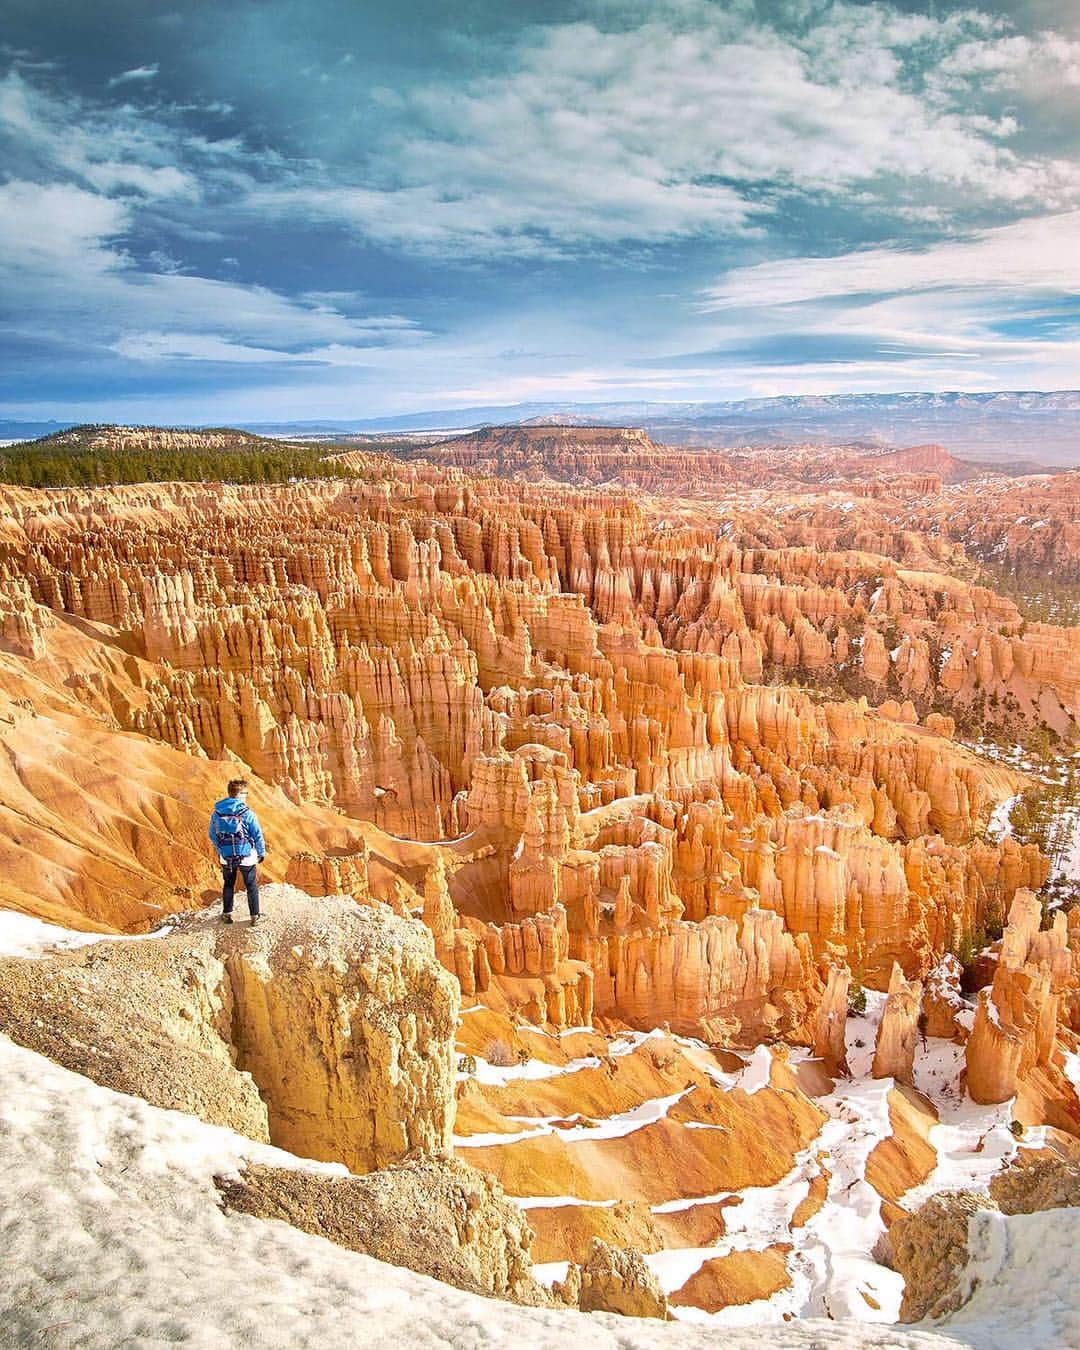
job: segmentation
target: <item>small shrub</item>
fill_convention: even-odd
[[[987,933],[985,928],[981,926],[964,934],[961,938],[955,953],[965,974],[970,974],[976,956],[987,944]]]
[[[861,1016],[865,1014],[867,1005],[866,991],[859,980],[852,980],[849,990],[848,1005],[849,1016]]]

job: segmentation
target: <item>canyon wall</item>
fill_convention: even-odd
[[[1067,629],[1020,633],[1014,607],[987,591],[866,553],[795,546],[741,549],[721,532],[664,518],[651,501],[471,477],[456,468],[371,458],[362,479],[258,488],[174,484],[0,495],[2,658],[33,709],[12,707],[10,743],[62,726],[78,705],[96,733],[188,756],[192,822],[217,794],[207,780],[214,761],[241,763],[274,789],[286,854],[271,863],[298,885],[423,913],[466,996],[494,991],[529,1016],[570,1025],[599,1014],[747,1044],[773,1034],[812,1043],[830,966],[841,961],[865,984],[885,989],[895,964],[916,980],[1047,872],[1035,848],[983,835],[993,808],[1023,787],[1023,776],[975,758],[953,740],[949,716],[919,712],[912,699],[942,705],[971,678],[1008,683],[1044,710],[1075,706],[1077,649]],[[770,670],[826,675],[856,665],[871,701],[824,697],[810,687],[761,683]],[[972,668],[930,657],[923,634],[951,632]],[[200,888],[188,882],[188,899],[146,886],[140,903],[193,904]],[[607,448],[633,461],[643,448],[621,432]],[[889,653],[880,634],[886,622],[904,635]],[[131,921],[96,900],[93,919]],[[886,699],[902,666],[904,700]]]

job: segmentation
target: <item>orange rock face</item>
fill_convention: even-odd
[[[920,716],[919,691],[966,688],[971,660],[981,679],[1020,678],[1045,707],[1070,698],[1072,638],[1063,630],[1007,637],[1015,609],[989,593],[864,552],[823,552],[808,543],[741,549],[700,520],[680,525],[678,508],[613,494],[470,478],[459,469],[365,457],[361,479],[272,488],[166,485],[49,493],[11,490],[1,496],[0,604],[9,681],[58,717],[80,715],[122,744],[182,751],[201,783],[211,760],[240,761],[295,809],[328,811],[339,828],[315,847],[291,834],[282,872],[315,893],[345,893],[423,915],[466,994],[497,998],[531,1018],[566,1025],[604,1016],[745,1045],[770,1036],[814,1044],[838,1068],[842,970],[883,989],[897,963],[908,980],[921,978],[995,907],[1004,913],[1018,887],[1041,885],[1046,866],[1034,848],[980,838],[991,808],[1022,785],[1018,774],[976,759],[952,741],[948,716]],[[458,463],[511,472],[537,465],[545,474],[604,455],[640,467],[668,452],[622,430],[535,428],[521,436],[456,442]],[[879,705],[761,682],[769,671],[832,678],[841,653],[871,693],[889,691],[901,666],[912,697]],[[919,634],[955,625],[994,627],[973,658],[939,660]],[[178,902],[151,867],[139,897],[168,908]],[[905,632],[895,652],[881,638],[885,616]],[[207,784],[191,803],[195,818],[215,795]],[[106,923],[107,904],[73,904]]]
[[[140,932],[171,911],[211,904],[220,880],[204,834],[208,812],[229,777],[246,772],[270,845],[265,871],[319,897],[342,895],[422,921],[463,995],[457,1146],[533,1206],[544,1259],[587,1261],[592,1239],[645,1252],[715,1243],[746,1185],[778,1185],[801,1159],[808,1191],[793,1198],[790,1238],[848,1186],[834,1159],[815,1153],[836,1081],[853,1071],[908,1086],[918,1077],[924,1035],[952,1040],[937,1057],[966,1058],[967,1088],[978,1103],[1018,1098],[1024,1119],[1080,1134],[1080,1110],[1062,1068],[1080,1025],[1080,915],[1040,926],[1048,860],[999,828],[1001,803],[1038,787],[1033,779],[970,748],[994,732],[1072,736],[1080,697],[1080,631],[1023,620],[1015,603],[978,584],[978,564],[1007,555],[1017,575],[1046,561],[1039,541],[1001,525],[999,479],[976,480],[937,446],[881,455],[805,446],[779,453],[671,451],[630,430],[543,428],[466,437],[403,461],[352,450],[341,460],[357,477],[268,487],[157,483],[86,491],[0,491],[0,905],[77,927]],[[904,1086],[888,1102],[893,1131],[865,1161],[887,1215],[933,1170],[929,1108]],[[719,1257],[669,1295],[707,1307],[784,1288],[786,1246]],[[1070,555],[1069,512],[1056,479],[1017,488]],[[874,1041],[847,1013],[863,987],[886,992]],[[956,956],[1010,916],[1001,947],[962,967]],[[960,992],[994,974],[973,1015]]]
[[[471,480],[452,470],[387,463],[363,481],[262,489],[170,485],[46,494],[12,490],[4,499],[3,642],[21,678],[73,690],[99,724],[207,759],[239,759],[296,805],[328,807],[392,835],[430,843],[428,862],[457,842],[446,876],[427,884],[420,858],[374,887],[399,910],[421,894],[445,961],[471,993],[496,987],[539,1018],[584,1019],[595,1013],[748,1043],[767,1034],[811,1041],[834,957],[882,988],[896,960],[909,978],[923,975],[976,923],[990,900],[1005,908],[1018,886],[1041,884],[1045,863],[1031,850],[977,839],[993,803],[1018,787],[1017,775],[979,763],[951,743],[946,718],[920,726],[915,706],[816,700],[800,690],[757,683],[766,666],[828,669],[849,618],[877,610],[900,615],[920,596],[926,623],[959,606],[961,592],[900,571],[869,594],[879,563],[805,548],[742,552],[700,528],[674,529],[624,498]],[[299,857],[285,870],[305,886],[367,898],[367,858],[355,833],[342,851]],[[892,659],[866,630],[860,665],[872,685]],[[1060,665],[1026,656],[1028,676],[1045,693],[1063,686]],[[630,460],[642,449],[630,435],[603,436],[608,451]],[[975,608],[1007,620],[1007,603],[975,592]]]
[[[996,1103],[1014,1098],[1020,1085],[1036,1068],[1050,1069],[1055,1047],[1063,995],[1073,981],[1079,952],[1070,946],[1070,931],[1065,915],[1059,912],[1049,930],[1041,930],[1042,911],[1038,899],[1028,890],[1016,892],[1001,945],[992,986],[980,992],[973,1029],[966,1048],[967,1089],[975,1102]],[[1076,938],[1079,930],[1073,925],[1071,937]]]
[[[922,994],[922,983],[906,981],[899,965],[894,965],[886,999],[878,1029],[872,1071],[874,1078],[890,1077],[910,1086],[913,1080],[913,1070]]]

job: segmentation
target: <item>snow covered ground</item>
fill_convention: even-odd
[[[1062,880],[1080,882],[1080,805],[1076,805],[1062,811],[1058,821],[1051,852],[1052,871],[1051,876]]]
[[[41,955],[51,950],[71,950],[101,941],[101,934],[75,932],[14,911],[0,911],[0,956],[28,957]]]
[[[152,1345],[182,1343],[196,1349],[314,1347],[331,1350],[391,1344],[434,1350],[527,1346],[532,1350],[664,1350],[665,1346],[702,1350],[717,1346],[716,1329],[517,1306],[465,1293],[406,1270],[376,1262],[282,1224],[221,1211],[213,1175],[236,1173],[244,1159],[335,1172],[190,1118],[97,1086],[0,1036],[0,1192],[4,1197],[0,1275],[0,1344],[111,1349],[119,1344]],[[944,1350],[958,1343],[988,1350],[1000,1344],[989,1336],[1004,1292],[996,1286],[991,1307],[980,1289],[961,1338],[929,1331],[814,1321],[723,1333],[724,1350],[892,1347],[896,1350]],[[1057,1301],[1073,1292],[1045,1268],[1035,1289],[1013,1284],[1009,1244],[996,1274],[1019,1318],[1022,1299],[1041,1298],[1048,1287]],[[1056,1332],[1056,1339],[1024,1336],[1025,1350],[1045,1350],[1068,1343],[1069,1324],[1045,1310],[1032,1326]],[[1061,1308],[1061,1318],[1075,1317],[1075,1308]]]
[[[490,1063],[481,1056],[471,1056],[476,1067],[458,1070],[458,1080],[474,1078],[484,1086],[504,1086],[515,1081],[541,1081],[574,1073],[582,1069],[599,1067],[601,1061],[596,1055],[590,1055],[570,1060],[564,1065],[549,1063],[534,1057],[523,1062],[504,1066]],[[606,1047],[606,1055],[615,1058],[626,1056],[648,1040],[661,1038],[665,1033],[658,1030],[643,1032],[626,1032],[612,1039]],[[585,1034],[596,1036],[592,1027],[578,1027],[558,1033],[560,1039],[573,1035]],[[524,1024],[521,1029],[534,1031],[549,1038],[550,1032]],[[476,1011],[481,1005],[461,1010],[464,1013]],[[504,1142],[508,1136],[499,1136]]]
[[[977,1346],[979,1350],[1050,1350],[1069,1350],[1080,1345],[1080,1297],[1077,1290],[1075,1260],[1080,1210],[1060,1209],[1028,1215],[1005,1216],[993,1211],[983,1211],[972,1217],[968,1235],[972,1258],[966,1274],[966,1285],[975,1291],[970,1302],[943,1322],[944,1333],[961,1343]]]
[[[790,1285],[769,1298],[709,1314],[693,1308],[677,1308],[676,1314],[681,1320],[733,1327],[767,1322],[775,1324],[792,1317],[825,1316],[849,1318],[868,1323],[897,1321],[903,1278],[873,1261],[870,1254],[884,1230],[880,1216],[881,1198],[865,1179],[866,1164],[873,1149],[891,1133],[887,1098],[894,1081],[869,1078],[869,1064],[885,995],[868,992],[867,1015],[848,1020],[848,1056],[859,1076],[853,1081],[839,1080],[832,1094],[815,1100],[829,1117],[818,1136],[797,1156],[793,1170],[775,1186],[747,1188],[698,1200],[677,1200],[654,1206],[655,1213],[669,1212],[735,1195],[741,1202],[725,1210],[726,1233],[715,1247],[663,1251],[645,1257],[668,1293],[680,1288],[706,1261],[739,1250],[759,1251],[778,1243],[794,1244],[787,1261]],[[790,1228],[796,1209],[809,1194],[812,1182],[824,1171],[829,1179],[824,1205],[799,1229]],[[760,1045],[743,1075],[749,1090],[760,1090],[768,1081],[769,1049]]]
[[[933,1101],[939,1113],[939,1122],[929,1131],[929,1141],[939,1155],[937,1165],[925,1182],[904,1194],[903,1206],[913,1211],[934,1194],[944,1190],[988,1190],[991,1179],[1017,1152],[1021,1144],[1026,1148],[1038,1148],[1046,1141],[1044,1128],[1028,1128],[1020,1141],[1012,1133],[1013,1101],[984,1107],[974,1103],[965,1095],[959,1078],[964,1067],[964,1048],[950,1041],[930,1038],[925,1049],[920,1049],[915,1062],[915,1086]]]
[[[776,1244],[792,1244],[786,1262],[791,1284],[771,1297],[711,1314],[686,1306],[674,1310],[680,1320],[714,1326],[737,1327],[817,1316],[893,1324],[899,1316],[903,1278],[873,1260],[872,1253],[885,1230],[881,1217],[881,1197],[865,1178],[871,1152],[892,1133],[888,1099],[895,1080],[870,1077],[877,1030],[886,995],[868,990],[865,1015],[847,1019],[847,1054],[853,1078],[838,1080],[831,1094],[814,1099],[829,1117],[814,1140],[797,1157],[790,1173],[774,1185],[693,1198],[676,1198],[651,1206],[658,1216],[724,1200],[738,1201],[725,1209],[726,1232],[715,1246],[663,1250],[644,1257],[666,1293],[677,1291],[708,1261],[738,1251],[762,1251]],[[928,1180],[905,1195],[901,1203],[911,1211],[942,1189],[987,1189],[992,1176],[1016,1153],[1020,1143],[1011,1133],[1012,1103],[986,1107],[973,1104],[962,1091],[963,1047],[932,1037],[918,1048],[915,1086],[935,1104],[941,1118],[929,1133],[939,1161]],[[656,1100],[583,1131],[556,1127],[550,1120],[525,1122],[537,1133],[556,1132],[566,1140],[618,1137],[666,1113],[677,1098]],[[714,1073],[721,1086],[756,1093],[769,1083],[772,1052],[764,1045],[757,1047],[742,1071]],[[791,1226],[796,1211],[820,1176],[827,1177],[827,1192],[821,1208],[798,1229]],[[557,1199],[518,1198],[523,1208],[590,1203],[612,1205],[614,1200],[586,1202],[565,1195]],[[546,1282],[565,1277],[566,1262],[551,1262],[537,1270]],[[1022,1140],[1025,1147],[1039,1147],[1045,1131],[1029,1129]],[[472,1137],[512,1144],[526,1134]],[[675,1036],[680,1045],[706,1051],[702,1043]],[[810,1058],[808,1052],[796,1050],[789,1055],[793,1063]]]
[[[1011,825],[1010,816],[1013,809],[1021,799],[1021,794],[1017,794],[1002,801],[994,809],[990,817],[986,831],[987,838],[997,842],[1011,834]]]
[[[0,910],[0,956],[37,957],[53,951],[71,950],[105,941],[134,941],[157,937],[170,930],[166,925],[152,933],[124,936],[82,932],[61,927],[18,912]]]

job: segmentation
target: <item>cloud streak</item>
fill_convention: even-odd
[[[795,257],[733,270],[706,292],[705,309],[791,305],[850,296],[950,290],[976,290],[989,295],[1002,292],[1074,293],[1080,297],[1080,214],[1079,210],[1048,216],[1031,218],[919,249],[897,247],[866,249],[829,257]]]
[[[122,85],[146,83],[153,80],[158,76],[160,68],[157,62],[151,64],[129,69],[110,78],[107,82],[107,87],[111,89]]]
[[[77,333],[83,342],[106,345],[117,354],[136,360],[178,359],[266,364],[280,361],[345,364],[342,353],[382,345],[415,343],[427,336],[414,322],[396,315],[352,317],[322,297],[286,297],[267,287],[169,271],[148,272],[140,268],[119,241],[132,229],[133,208],[74,186],[12,182],[0,186],[0,281],[11,326],[35,338]]]

